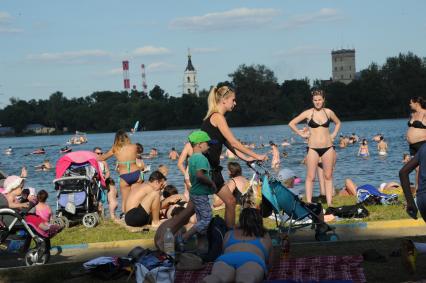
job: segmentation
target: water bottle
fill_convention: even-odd
[[[164,235],[163,251],[168,255],[172,257],[173,259],[175,256],[175,241],[173,233],[172,233],[170,228],[167,228],[167,229]]]
[[[283,236],[282,243],[282,259],[287,260],[289,259],[290,255],[290,244],[288,235],[287,234]]]

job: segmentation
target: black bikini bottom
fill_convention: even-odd
[[[425,142],[426,144],[426,140],[418,142],[411,144],[409,144],[409,151],[411,156],[417,155],[416,154],[420,148]]]
[[[322,158],[322,154],[323,155],[331,148],[335,149],[334,148],[334,146],[329,146],[331,147],[321,148],[308,148],[311,149],[317,152],[320,158],[321,156]]]

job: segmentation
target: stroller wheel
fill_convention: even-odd
[[[329,241],[338,241],[340,239],[338,235],[336,234],[330,234],[329,237]]]
[[[83,216],[82,223],[85,227],[90,228],[92,228],[96,226],[98,222],[98,220],[94,213],[88,213]]]
[[[62,216],[59,218],[63,221],[64,225],[61,227],[68,228],[70,227],[70,222],[68,218],[64,216]]]
[[[61,226],[61,227],[65,227],[65,225],[64,220],[60,217],[56,217],[51,220],[51,224],[55,224]]]
[[[45,250],[46,249],[38,248],[34,248],[29,250],[28,251],[25,255],[25,262],[26,266],[41,265],[46,264],[48,261],[50,257],[50,252]]]

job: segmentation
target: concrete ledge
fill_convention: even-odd
[[[402,219],[398,220],[377,221],[367,222],[362,222],[342,224],[330,224],[338,229],[351,230],[360,230],[362,234],[363,229],[365,232],[370,231],[388,229],[414,228],[417,227],[426,228],[426,223],[421,219],[416,220],[412,219]],[[154,248],[154,238],[150,239],[140,239],[124,240],[107,242],[103,242],[80,244],[76,244],[56,246],[52,247],[52,250],[85,249],[99,249],[120,248],[141,246],[145,248]]]

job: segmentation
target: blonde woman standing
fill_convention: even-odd
[[[267,159],[266,155],[260,155],[245,147],[234,135],[229,127],[224,114],[232,111],[236,105],[236,94],[234,90],[228,86],[222,86],[220,87],[213,87],[210,92],[208,98],[208,110],[200,129],[207,133],[211,139],[209,143],[209,149],[206,155],[212,169],[212,179],[215,183],[217,188],[216,194],[225,204],[225,220],[229,228],[234,227],[235,221],[235,207],[236,203],[235,199],[227,185],[226,185],[221,172],[223,168],[220,165],[220,156],[224,145],[244,161],[263,160]]]
[[[313,186],[318,164],[321,157],[324,175],[325,191],[328,206],[332,205],[333,187],[333,173],[336,153],[334,149],[333,142],[339,130],[341,125],[340,121],[332,110],[324,107],[325,103],[325,98],[323,90],[316,90],[312,92],[312,100],[314,107],[303,112],[296,117],[288,124],[292,131],[303,138],[308,139],[308,144],[306,162],[307,171],[305,185],[307,203],[312,203]],[[308,121],[309,132],[297,129],[297,124],[306,120]],[[329,128],[330,122],[334,122],[335,126],[334,130],[331,134]]]

